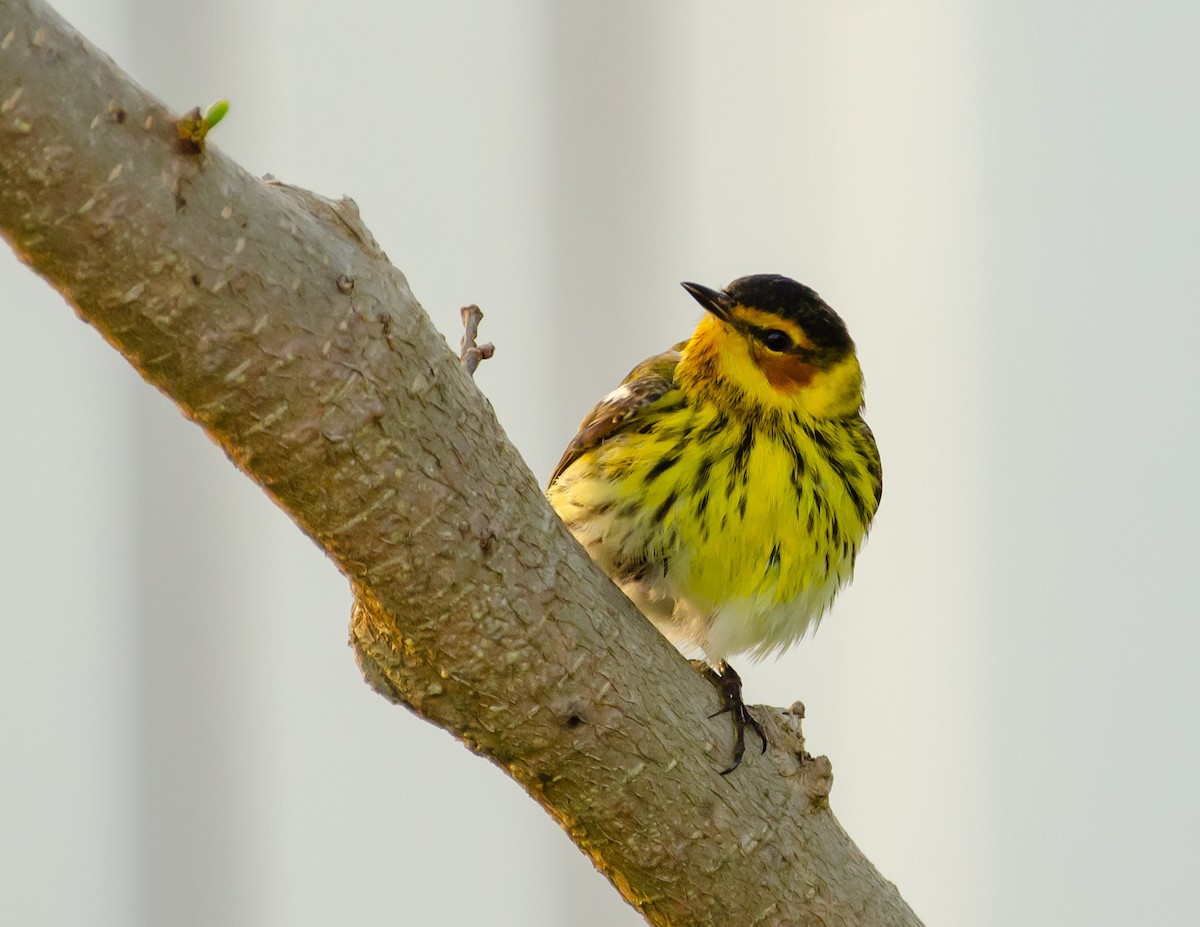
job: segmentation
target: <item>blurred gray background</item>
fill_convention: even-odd
[[[1200,208],[1200,4],[1111,2],[546,2],[58,0],[58,10],[177,111],[228,96],[233,105],[214,142],[248,168],[333,196],[347,193],[433,318],[457,342],[459,305],[478,301],[498,350],[476,378],[536,474],[544,480],[584,411],[638,360],[685,336],[700,314],[677,281],[723,284],[747,272],[785,272],[814,286],[847,318],[868,375],[868,416],[884,453],[887,491],[855,582],[815,637],[773,664],[741,664],[751,702],[807,703],[809,747],[834,761],[833,808],[855,840],[931,926],[1193,923],[1195,916],[1200,616],[1196,593]],[[641,922],[538,808],[489,764],[363,686],[346,643],[348,588],[331,564],[200,434],[6,251],[0,257],[3,549],[0,555],[0,920],[4,925],[631,925]]]

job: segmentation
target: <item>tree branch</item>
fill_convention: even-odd
[[[176,119],[38,0],[0,0],[0,229],[21,258],[56,288],[146,379],[167,394],[326,551],[357,592],[350,633],[364,676],[376,690],[450,732],[513,776],[551,813],[629,901],[653,924],[917,924],[918,920],[851,842],[828,809],[829,764],[804,753],[797,714],[761,708],[773,747],[728,778],[718,775],[732,748],[728,722],[706,719],[715,706],[714,692],[600,573],[557,520],[484,399],[361,222],[355,205],[251,177],[210,145],[183,146]]]

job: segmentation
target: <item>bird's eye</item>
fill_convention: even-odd
[[[786,332],[775,329],[765,331],[762,335],[760,339],[765,346],[772,351],[781,352],[787,351],[792,345],[792,340]]]

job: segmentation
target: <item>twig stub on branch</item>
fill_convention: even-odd
[[[477,305],[472,304],[464,307],[460,310],[464,327],[464,333],[460,342],[460,361],[469,376],[473,376],[476,369],[481,361],[492,357],[495,349],[492,343],[477,344],[478,327],[483,317],[483,313]]]

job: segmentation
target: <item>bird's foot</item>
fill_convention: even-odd
[[[722,707],[710,717],[715,717],[729,712],[734,723],[735,739],[733,762],[728,768],[722,770],[721,775],[726,775],[734,771],[741,763],[745,749],[745,730],[749,726],[762,742],[762,753],[766,751],[767,741],[763,727],[753,715],[745,704],[742,697],[742,681],[734,669],[726,661],[721,661],[715,669],[705,663],[702,669],[722,695]]]

